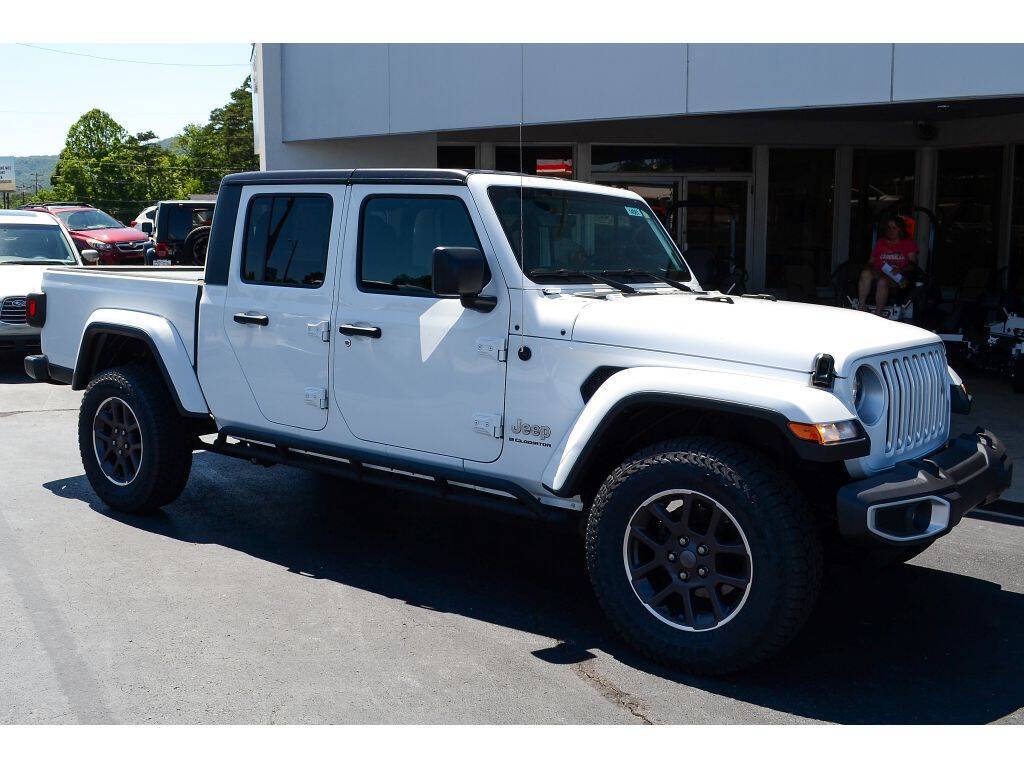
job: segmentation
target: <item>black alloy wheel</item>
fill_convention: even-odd
[[[687,631],[703,631],[717,628],[734,618],[743,607],[750,589],[753,572],[753,565],[747,539],[737,520],[720,504],[710,497],[693,490],[674,489],[665,491],[646,500],[633,514],[626,529],[623,544],[624,565],[634,593],[648,611],[670,626]]]
[[[109,397],[97,408],[93,422],[93,439],[95,455],[101,471],[109,481],[119,486],[127,486],[137,477],[143,460],[143,447],[142,436],[137,417],[129,405],[123,400],[117,397]]]

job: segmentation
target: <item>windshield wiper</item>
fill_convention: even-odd
[[[605,284],[623,293],[629,294],[633,294],[637,293],[637,289],[626,283],[611,279],[603,273],[597,274],[579,270],[568,270],[563,268],[561,269],[548,270],[542,269],[532,269],[526,272],[527,277],[560,277],[564,278],[579,277],[587,278],[596,282]]]
[[[643,270],[638,270],[630,268],[621,270],[601,270],[600,275],[615,275],[629,277],[633,276],[646,277],[650,278],[656,281],[661,281],[678,290],[688,292],[694,292],[694,289],[684,283],[668,277],[667,274],[659,274]]]

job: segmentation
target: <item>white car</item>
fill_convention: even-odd
[[[0,210],[0,351],[38,347],[40,338],[39,330],[26,324],[27,294],[40,290],[42,274],[48,266],[71,266],[80,264],[78,253],[67,231],[54,216],[44,212],[13,210]]]
[[[142,231],[152,237],[155,227],[155,218],[157,206],[153,205],[144,209],[129,223],[129,227],[133,227]]]
[[[543,520],[573,523],[585,531],[585,559],[594,591],[611,624],[627,641],[656,660],[700,673],[722,673],[761,663],[792,640],[816,604],[824,558],[839,550],[862,552],[867,563],[908,559],[954,528],[966,512],[999,496],[1009,485],[1013,466],[1001,441],[987,430],[950,439],[950,410],[965,411],[970,402],[959,378],[948,368],[940,338],[922,329],[849,310],[703,291],[653,210],[633,192],[561,180],[462,170],[259,171],[225,177],[219,192],[204,270],[168,266],[142,270],[50,270],[37,297],[43,353],[24,360],[31,377],[85,388],[77,430],[86,474],[100,500],[126,514],[170,504],[184,488],[197,449],[266,465],[281,463]]]

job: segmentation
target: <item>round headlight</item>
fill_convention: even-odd
[[[881,381],[873,369],[866,365],[862,365],[856,371],[852,387],[853,398],[856,411],[863,423],[870,426],[876,423],[882,416],[885,404],[885,392]]]

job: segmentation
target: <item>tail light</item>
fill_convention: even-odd
[[[156,254],[156,258],[162,259],[166,259],[168,256],[168,245],[165,243],[157,243],[155,248]]]
[[[44,293],[30,293],[26,298],[26,321],[29,326],[36,327],[41,327],[45,324],[46,308],[46,297]]]

